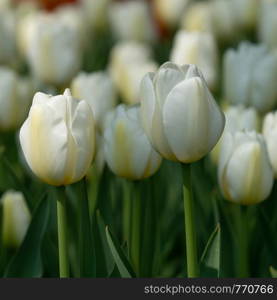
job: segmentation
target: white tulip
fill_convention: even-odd
[[[234,104],[242,104],[245,106],[253,106],[259,111],[263,113],[272,109],[276,103],[277,93],[277,87],[276,83],[277,73],[277,55],[268,52],[265,46],[259,44],[258,46],[243,42],[236,51],[232,49],[227,51],[224,56],[224,69],[223,73],[224,79],[224,91],[226,100]]]
[[[53,97],[39,92],[35,94],[28,118],[24,123],[20,131],[20,142],[26,160],[31,170],[42,180],[49,184],[57,186],[70,184],[78,181],[84,177],[89,167],[94,156],[95,142],[95,132],[93,114],[88,103],[84,100],[77,100],[72,97],[68,88],[64,94]]]
[[[138,43],[134,42],[124,42],[118,44],[112,49],[111,54],[109,68],[111,76],[124,101],[130,104],[139,102],[139,89],[141,81],[143,77],[147,72],[151,72],[156,71],[157,65],[151,58],[151,52],[150,48],[143,44]]]
[[[40,81],[51,84],[58,85],[62,85],[68,83],[79,70],[81,62],[81,57],[82,33],[74,21],[70,22],[69,23],[68,18],[64,18],[57,13],[50,14],[44,13],[31,15],[32,18],[28,20],[28,27],[26,32],[27,38],[27,58],[32,72]]]
[[[16,54],[16,22],[14,13],[11,10],[5,9],[1,10],[0,11],[0,63],[3,64],[10,64],[14,62]]]
[[[261,4],[261,10],[259,26],[259,32],[260,40],[267,45],[268,45],[269,48],[273,49],[277,49],[277,38],[275,30],[276,27],[277,29],[277,0],[263,0]]]
[[[150,9],[146,1],[142,0],[140,1],[130,1],[122,3],[111,3],[109,12],[111,29],[115,37],[120,40],[130,40],[144,42],[152,42],[155,38],[155,34],[154,25],[150,13]]]
[[[143,130],[139,116],[139,107],[132,107],[128,108],[124,105],[117,106],[117,108],[108,118],[104,135],[104,151],[106,160],[109,167],[116,175],[133,180],[136,180],[146,178],[154,174],[158,169],[161,163],[161,157],[152,147]]]
[[[181,17],[187,6],[189,1],[187,0],[154,0],[153,2],[154,10],[155,14],[160,21],[164,24],[167,26],[165,27],[173,28],[177,26]]]
[[[260,126],[260,121],[259,116],[256,110],[252,107],[246,108],[241,105],[235,106],[230,106],[224,111],[226,122],[225,128],[223,133],[219,141],[212,151],[211,154],[212,160],[217,164],[219,157],[225,137],[228,132],[233,134],[238,131],[246,130],[250,131],[255,130],[253,131],[258,131]]]
[[[268,151],[271,164],[273,168],[275,174],[275,178],[277,178],[277,112],[269,112],[265,117],[263,123],[263,135],[265,139]]]
[[[213,27],[212,8],[210,0],[206,2],[192,2],[185,11],[183,18],[182,16],[181,27],[184,29],[188,31],[195,31],[208,32],[213,33],[214,30]]]
[[[270,194],[273,184],[273,172],[270,163],[265,143],[263,137],[255,132],[237,132],[233,135],[229,132],[227,136],[222,148],[219,164],[218,174],[218,178],[223,195],[227,200],[244,205],[256,204],[266,199]]]
[[[260,0],[232,0],[234,3],[235,13],[237,14],[238,22],[242,29],[246,29],[246,30],[255,28],[257,24],[260,7],[262,1]]]
[[[0,127],[0,131],[5,131],[17,129],[21,125],[25,119],[28,113],[29,108],[31,104],[33,89],[33,85],[29,78],[21,78],[12,70],[4,67],[0,67]]]
[[[150,73],[145,76],[142,82],[141,89],[141,98],[142,102],[141,109],[142,122],[146,133],[154,147],[165,158],[186,163],[190,163],[198,160],[205,156],[215,145],[219,139],[223,131],[225,122],[224,115],[219,108],[210,92],[202,75],[198,68],[193,65],[188,65],[180,66],[170,63],[166,63],[160,67],[156,74]]]
[[[2,233],[3,243],[6,247],[13,248],[18,248],[21,244],[25,236],[31,220],[31,215],[29,210],[26,204],[24,197],[22,193],[10,190],[10,191],[5,192],[0,200],[0,204],[2,205],[3,210],[2,229]]]
[[[202,72],[208,84],[209,88],[214,89],[217,83],[218,65],[218,51],[216,43],[212,34],[207,32],[189,32],[184,30],[180,30],[176,35],[174,40],[173,47],[171,53],[170,60],[174,63],[181,65],[188,64],[194,64],[198,66]]]
[[[106,28],[108,23],[108,8],[111,2],[111,0],[81,0],[80,2],[82,10],[84,11],[85,21],[86,21],[93,31],[100,31]]]
[[[234,1],[230,0],[212,0],[211,5],[212,19],[213,25],[212,25],[215,36],[220,40],[225,41],[229,41],[235,39],[240,29],[238,15],[236,12],[236,8],[234,4]]]
[[[87,74],[82,72],[71,82],[71,88],[73,96],[79,99],[84,99],[90,106],[93,112],[95,123],[101,131],[103,127],[103,123],[106,113],[114,108],[116,104],[116,94],[114,86],[112,81],[108,75],[104,72],[98,72]]]

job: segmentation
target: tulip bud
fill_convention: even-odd
[[[4,10],[0,10],[0,42],[1,40],[0,49],[0,63],[3,64],[10,64],[15,61],[16,51],[16,23],[15,16],[12,11],[7,9],[2,9]]]
[[[155,38],[155,34],[154,25],[152,21],[148,5],[144,0],[140,1],[130,1],[122,3],[116,2],[111,4],[109,13],[111,29],[115,37],[120,40],[130,40],[144,42],[152,42]]]
[[[240,45],[237,51],[232,49],[227,51],[224,56],[224,91],[226,100],[231,102],[233,104],[242,104],[245,106],[253,106],[260,112],[264,113],[272,109],[276,103],[277,93],[276,79],[277,77],[277,55],[269,52],[267,50],[263,45],[254,45],[244,42],[240,44]]]
[[[220,157],[218,173],[218,178],[222,193],[227,200],[244,205],[256,204],[266,199],[270,194],[273,184],[273,174],[264,140],[261,135],[254,132],[236,132],[233,136],[230,132],[226,137],[222,149]]]
[[[111,0],[80,0],[81,7],[84,12],[85,20],[93,31],[100,31],[106,28],[108,23],[108,8],[110,4]]]
[[[176,28],[182,15],[187,6],[188,2],[188,0],[154,0],[153,3],[155,15],[157,16],[158,20],[165,24],[167,28]]]
[[[256,26],[258,18],[258,14],[260,7],[262,1],[258,0],[232,0],[234,1],[235,13],[237,13],[238,21],[241,28],[248,30],[248,29],[252,29]]]
[[[216,164],[218,161],[224,139],[227,133],[231,133],[233,134],[238,131],[246,130],[250,131],[255,130],[253,131],[258,131],[260,126],[260,120],[257,112],[253,107],[247,108],[243,107],[244,106],[240,105],[236,106],[230,106],[226,108],[224,112],[226,121],[225,129],[219,141],[212,151],[211,154],[212,159]]]
[[[134,42],[124,42],[118,44],[112,49],[109,68],[111,76],[120,93],[122,97],[124,102],[131,104],[139,102],[139,89],[141,81],[144,75],[148,72],[156,71],[157,67],[156,63],[151,60],[151,52],[149,48],[143,44],[138,43]]]
[[[116,104],[116,95],[114,86],[112,81],[108,75],[104,72],[97,72],[89,74],[82,72],[72,81],[71,88],[73,96],[79,99],[84,99],[89,104],[94,116],[96,126],[102,131],[104,118],[107,112],[113,109]]]
[[[181,65],[188,64],[194,64],[198,66],[202,72],[208,84],[209,88],[214,89],[216,85],[217,81],[218,65],[218,55],[217,46],[212,34],[211,33],[197,32],[189,32],[182,30],[177,33],[175,37],[172,51],[170,60],[174,63]]]
[[[119,105],[115,111],[110,115],[108,117],[104,137],[104,152],[107,163],[113,172],[119,176],[133,180],[137,180],[149,177],[157,171],[161,163],[161,158],[152,147],[143,130],[139,116],[139,107],[134,107],[128,108],[124,105]]]
[[[186,10],[181,22],[181,27],[186,30],[189,31],[193,31],[208,32],[213,33],[212,7],[210,1],[206,2],[192,2]]]
[[[2,235],[4,245],[9,248],[18,248],[21,244],[24,238],[31,220],[31,216],[23,195],[21,192],[9,191],[3,194],[2,199],[1,197],[0,202],[3,208],[2,231],[3,237]]]
[[[21,78],[12,70],[4,67],[0,67],[0,127],[0,131],[5,131],[17,129],[22,123],[26,117],[31,103],[31,95],[33,92],[33,86],[30,80],[26,78]]]
[[[215,35],[218,39],[224,41],[222,42],[229,41],[235,39],[238,34],[238,30],[240,30],[238,16],[235,8],[234,1],[226,0],[212,0],[211,4],[211,8],[213,24],[212,26]]]
[[[277,26],[277,0],[263,0],[261,4],[261,10],[259,26],[259,32],[260,40],[264,43],[271,49],[277,49],[277,38],[275,30],[274,30]]]
[[[265,139],[268,151],[270,161],[274,171],[275,178],[277,178],[277,127],[277,114],[275,111],[274,113],[270,112],[265,117],[263,123],[263,135]]]
[[[42,13],[40,14],[32,15],[28,21],[27,36],[27,58],[32,71],[38,80],[48,84],[59,85],[63,85],[69,82],[75,74],[79,71],[81,62],[81,52],[82,36],[83,36],[75,22],[68,22],[68,18],[63,18],[58,14],[53,13],[53,14]]]
[[[26,160],[33,173],[46,183],[57,186],[70,184],[78,181],[84,177],[89,168],[94,155],[95,143],[95,134],[93,114],[87,102],[83,100],[80,101],[73,98],[68,89],[63,94],[54,97],[39,92],[35,94],[31,108],[27,119],[22,126],[20,132],[20,143]]]
[[[198,160],[205,156],[215,145],[219,139],[224,128],[225,118],[211,94],[201,73],[197,67],[193,65],[188,65],[180,66],[170,63],[166,63],[160,67],[156,74],[150,73],[146,75],[142,81],[141,88],[141,97],[142,101],[141,110],[142,121],[146,133],[154,147],[162,156],[170,160],[178,161],[186,163],[190,163]]]

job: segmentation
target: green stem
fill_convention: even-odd
[[[129,247],[130,245],[131,226],[132,212],[132,208],[131,189],[131,184],[129,181],[125,180],[124,179],[123,186],[123,232],[123,239],[125,242],[126,240]]]
[[[237,218],[238,222],[238,226],[237,230],[238,234],[239,249],[238,254],[238,277],[240,278],[244,278],[249,277],[248,255],[248,243],[247,216],[246,211],[247,207],[244,207],[240,205],[238,207],[238,216]]]
[[[140,272],[140,261],[141,247],[140,249],[141,243],[141,205],[140,192],[139,187],[137,182],[132,183],[134,187],[133,191],[132,208],[132,218],[131,222],[132,222],[131,244],[130,250],[131,258],[133,262],[135,270],[138,276],[139,276]]]
[[[67,234],[66,213],[66,202],[65,187],[63,187],[58,189],[57,211],[57,216],[58,234],[59,256],[59,266],[60,278],[64,278],[69,277],[68,253],[67,250],[68,250],[67,245]]]
[[[195,223],[193,207],[192,187],[191,180],[191,165],[182,165],[183,175],[183,185],[184,207],[185,227],[186,239],[186,243],[187,265],[187,273],[189,278],[199,277],[198,263],[197,256],[197,249],[196,238]]]

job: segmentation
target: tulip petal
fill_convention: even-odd
[[[166,136],[170,146],[179,161],[186,163],[194,162],[200,159],[205,155],[213,148],[220,137],[224,127],[224,117],[209,92],[203,80],[198,77],[195,77],[184,81],[177,85],[169,94],[164,105],[163,112],[163,120]]]

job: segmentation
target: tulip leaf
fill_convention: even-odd
[[[29,227],[24,240],[17,252],[8,265],[5,273],[5,277],[41,277],[43,273],[43,269],[41,257],[41,246],[47,227],[49,218],[50,210],[50,200],[44,195],[41,199],[37,206],[35,210]]]
[[[273,278],[277,278],[277,269],[276,269],[271,266],[270,266],[269,270],[272,277]]]
[[[96,265],[95,253],[93,245],[93,241],[92,228],[89,211],[89,207],[87,190],[86,179],[84,178],[79,182],[80,188],[79,190],[81,195],[80,199],[78,199],[79,204],[79,208],[80,218],[79,217],[80,225],[80,230],[79,234],[80,240],[79,239],[80,251],[80,277],[95,277],[96,273],[96,269],[95,265]]]
[[[117,240],[110,231],[108,227],[106,227],[106,235],[108,243],[110,250],[118,269],[122,278],[129,278],[136,277],[135,273],[133,270],[131,265],[125,255]]]
[[[201,265],[207,268],[214,269],[217,273],[217,277],[219,277],[220,271],[220,249],[221,235],[220,224],[217,224],[216,228],[215,229],[212,233],[206,245],[200,261]]]

